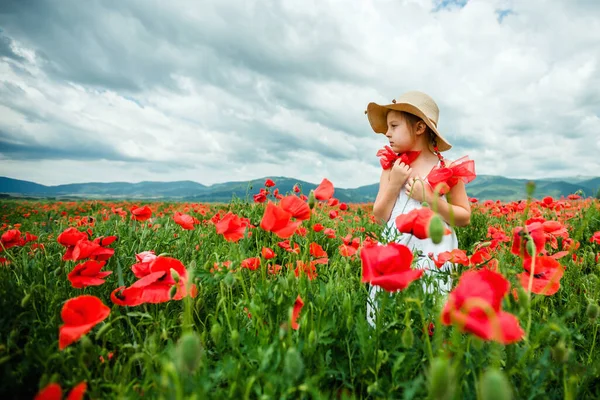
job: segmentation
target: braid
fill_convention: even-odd
[[[431,138],[432,143],[434,152],[434,154],[436,154],[440,162],[442,167],[445,167],[445,163],[444,159],[439,150],[437,144],[436,136],[433,134]]]

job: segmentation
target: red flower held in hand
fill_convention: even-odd
[[[62,350],[69,345],[78,340],[96,325],[108,317],[110,313],[110,308],[103,304],[101,300],[95,296],[83,295],[78,297],[67,300],[62,309],[61,313],[61,317],[64,323],[59,329],[59,349]]]
[[[302,221],[291,221],[292,214],[277,206],[271,202],[268,202],[267,206],[263,215],[260,226],[263,230],[273,232],[279,237],[283,239],[291,237],[300,225]]]
[[[99,272],[104,266],[106,262],[102,261],[89,260],[81,264],[76,265],[72,271],[68,275],[68,279],[74,288],[81,288],[89,286],[96,286],[101,285],[105,282],[104,278],[113,273],[111,271]]]
[[[215,224],[217,234],[222,234],[227,241],[232,242],[236,242],[243,238],[244,234],[247,224],[243,222],[240,217],[230,212],[228,212],[222,219]]]
[[[185,230],[193,230],[194,228],[194,219],[190,215],[179,213],[181,212],[175,212],[173,216],[173,220]]]
[[[429,230],[430,223],[435,214],[434,211],[426,207],[411,210],[409,213],[399,215],[395,220],[396,226],[400,232],[411,234],[420,239],[426,239],[430,237]],[[444,234],[448,234],[452,232],[446,228]]]
[[[493,340],[505,344],[517,342],[523,338],[524,332],[515,316],[501,310],[502,299],[509,290],[509,282],[499,273],[486,269],[467,271],[460,277],[458,285],[450,294],[442,313],[442,323],[446,325],[456,324],[461,330],[472,333],[485,340]]]
[[[146,205],[146,206],[141,207],[133,206],[130,210],[131,214],[131,219],[133,219],[139,221],[145,221],[151,218],[152,214],[152,210]]]
[[[392,292],[405,289],[413,281],[420,278],[424,271],[411,269],[413,255],[410,249],[406,246],[396,243],[390,243],[384,246],[373,246],[363,247],[360,253],[362,264],[362,282],[368,282],[373,285],[379,286],[387,291]]]
[[[560,281],[564,273],[564,267],[559,264],[560,263],[550,256],[540,256],[535,258],[535,266],[532,272],[532,258],[525,258],[523,261],[523,266],[526,271],[517,275],[521,284],[525,290],[529,290],[529,282],[531,278],[531,273],[533,272],[533,278],[531,292],[548,296],[556,293],[560,287]]]
[[[396,160],[400,159],[404,164],[409,165],[420,155],[421,151],[409,151],[400,154],[396,154],[390,146],[386,146],[382,149],[378,150],[377,157],[380,157],[380,163],[383,169],[386,170],[391,168]]]
[[[324,178],[320,184],[314,191],[315,199],[320,200],[326,201],[332,198],[334,194],[334,187],[332,183],[332,182],[325,178]]]

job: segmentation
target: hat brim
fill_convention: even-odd
[[[429,118],[416,107],[407,103],[396,103],[385,105],[380,105],[372,102],[367,105],[367,115],[371,126],[375,133],[385,134],[387,131],[387,114],[390,110],[403,111],[417,116],[423,120],[426,124],[437,136],[437,143],[439,151],[446,151],[452,148],[452,145],[440,134],[435,125]]]

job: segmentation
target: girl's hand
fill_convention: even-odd
[[[430,204],[434,194],[429,184],[419,177],[415,177],[408,180],[405,186],[406,188],[406,194],[410,197],[420,202],[426,201]]]
[[[395,186],[400,188],[406,183],[408,178],[411,174],[412,170],[409,165],[405,164],[399,159],[394,162],[390,172],[389,183]]]

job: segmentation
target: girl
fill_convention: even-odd
[[[373,213],[378,222],[387,225],[384,233],[387,239],[406,245],[414,251],[418,250],[417,267],[425,270],[425,274],[431,276],[440,293],[448,293],[452,287],[448,274],[439,274],[435,265],[428,255],[437,257],[439,253],[458,248],[458,240],[452,226],[467,226],[470,221],[471,212],[470,203],[464,185],[475,178],[474,162],[464,157],[451,164],[440,153],[453,147],[437,130],[439,110],[433,99],[424,93],[413,91],[404,94],[388,105],[369,104],[366,113],[372,128],[377,133],[384,134],[389,141],[389,146],[377,153],[381,158],[382,171],[379,190],[373,208]],[[422,202],[427,202],[431,208],[435,207],[451,233],[444,236],[441,243],[435,245],[431,239],[419,239],[410,234],[400,234],[396,227],[396,217],[422,207]],[[427,284],[422,277],[422,285],[427,293],[435,292],[435,287]],[[452,265],[449,261],[442,266],[442,270],[449,271]],[[372,323],[370,302],[367,310],[369,322]],[[376,291],[371,289],[370,296],[373,303]]]

